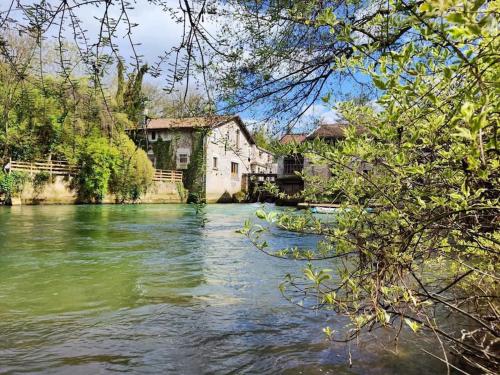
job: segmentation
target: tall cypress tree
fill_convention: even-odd
[[[137,72],[135,72],[129,75],[128,80],[125,87],[125,81],[124,77],[125,69],[122,61],[119,59],[117,67],[117,78],[118,82],[117,85],[116,100],[119,111],[126,113],[129,120],[136,124],[140,122],[144,108],[144,97],[142,93],[142,84],[144,76],[148,69],[147,64],[142,65]]]

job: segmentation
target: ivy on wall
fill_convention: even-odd
[[[156,163],[155,167],[158,169],[164,169],[166,170],[175,169],[176,167],[174,152],[174,147],[172,147],[172,141],[163,141],[160,136],[156,142],[152,143],[152,148],[156,159]]]
[[[204,184],[205,178],[205,152],[204,141],[208,131],[203,129],[204,130],[198,130],[192,133],[192,147],[191,158],[187,168],[183,175],[183,181],[185,188],[189,191],[188,202],[201,202],[205,201],[205,188]]]
[[[28,181],[29,177],[26,173],[22,172],[16,172],[6,173],[0,170],[0,195],[2,196],[4,203],[10,204],[13,195],[17,194],[21,192],[26,182]]]
[[[40,194],[43,190],[46,184],[47,185],[52,179],[52,177],[50,173],[46,171],[40,171],[33,177],[32,182],[33,188],[36,195]]]

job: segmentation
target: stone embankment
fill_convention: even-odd
[[[77,170],[74,166],[69,166],[66,162],[52,161],[29,163],[11,161],[8,165],[7,169],[11,171],[17,171],[26,173],[32,177],[25,182],[20,193],[14,195],[11,199],[11,205],[60,204],[80,204],[77,192],[73,187],[72,181]],[[182,171],[177,171],[155,170],[153,181],[146,193],[138,200],[133,203],[185,203],[186,197],[182,182]],[[40,186],[36,186],[33,182],[33,176],[40,172],[47,172],[50,176],[49,180]],[[114,194],[108,194],[104,198],[102,203],[112,204],[115,203],[121,203]]]

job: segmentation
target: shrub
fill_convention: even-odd
[[[83,148],[78,158],[78,164],[80,168],[76,181],[80,201],[100,203],[108,191],[115,194],[118,202],[135,201],[145,192],[152,181],[154,170],[145,152],[137,147],[127,135],[121,134],[111,141],[105,138],[91,138]]]
[[[34,191],[37,193],[41,192],[43,186],[49,182],[51,176],[49,172],[45,171],[39,171],[33,178],[32,182]]]
[[[233,198],[236,203],[241,203],[245,202],[246,198],[246,194],[244,192],[240,191],[234,194],[233,193]]]
[[[154,169],[146,154],[142,149],[138,148],[128,136],[122,135],[115,140],[119,156],[112,175],[110,189],[116,196],[117,200],[121,202],[130,201],[136,201],[143,194],[144,194],[151,183],[154,173]]]
[[[112,174],[118,163],[119,159],[119,152],[106,138],[92,138],[86,144],[78,157],[78,162],[80,169],[75,181],[78,189],[79,200],[85,202],[90,202],[101,203],[108,190],[109,184]]]
[[[13,195],[19,193],[22,189],[28,177],[25,172],[16,172],[6,173],[0,170],[0,194],[4,194],[5,198],[5,202],[10,202]]]

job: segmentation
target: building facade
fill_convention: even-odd
[[[187,190],[195,190],[195,185],[201,187],[201,192],[208,203],[232,201],[234,194],[244,190],[244,175],[251,173],[276,173],[276,167],[273,154],[258,147],[242,120],[237,116],[214,116],[210,117],[152,119],[136,133],[142,134],[145,141],[143,147],[147,150],[148,156],[157,169],[175,169],[184,171],[185,183]]]
[[[312,176],[323,177],[321,178],[328,179],[333,177],[330,168],[329,164],[316,164],[311,160],[300,154],[295,154],[277,157],[277,183],[281,191],[291,197],[282,203],[294,204],[301,201],[300,197],[292,197],[299,194],[304,188],[304,181],[297,173],[303,173]],[[339,141],[345,139],[347,129],[349,125],[346,123],[337,123],[333,124],[320,124],[315,130],[308,134],[286,134],[281,138],[280,143],[284,144],[288,144],[292,143],[299,144],[306,141],[311,141],[315,139],[321,139],[326,142],[333,145]],[[359,135],[365,132],[364,128],[358,127],[355,132]],[[367,166],[363,166],[361,170],[365,171],[369,169]]]

